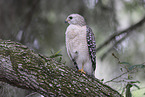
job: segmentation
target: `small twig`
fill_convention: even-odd
[[[113,82],[117,83],[122,82],[140,82],[135,80],[130,80],[122,79],[124,80],[114,81],[110,81]]]
[[[113,53],[112,52],[112,56],[116,59],[118,60],[118,64],[123,65],[121,67],[125,68],[127,72],[128,71],[129,71],[127,67],[128,66],[126,66],[120,62],[119,58]]]
[[[118,57],[113,53],[112,52],[112,56],[118,60],[118,63],[120,63],[120,61]]]
[[[128,73],[128,72],[129,71],[125,72],[118,76],[110,80],[105,82],[106,83],[107,83],[111,82],[115,80]]]
[[[117,79],[126,74],[132,71],[134,71],[135,68],[129,71],[130,70],[128,70],[120,75],[110,80],[105,82],[106,83],[112,82]]]

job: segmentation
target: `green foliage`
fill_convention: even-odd
[[[130,66],[131,64],[127,62],[120,62],[120,64],[124,64],[125,65]]]
[[[50,58],[53,58],[58,57],[63,55],[59,53],[63,50],[62,49],[57,52],[55,53],[52,52],[53,55],[50,56]]]
[[[132,80],[133,78],[132,74],[135,74],[137,70],[138,71],[140,69],[142,69],[142,71],[145,67],[145,63],[140,64],[136,64],[134,65],[128,62],[121,62],[119,58],[113,53],[112,52],[112,56],[116,59],[117,59],[117,60],[121,67],[121,72],[122,70],[123,74],[115,78],[110,81],[107,82],[109,82],[113,81],[121,77],[122,75],[127,74],[127,78],[123,79],[124,82],[126,82],[125,86],[122,90],[122,94],[121,92],[122,95],[125,91],[126,89],[126,94],[125,92],[126,96],[127,97],[132,97],[131,88],[133,87],[137,87],[135,88],[140,89],[140,86],[137,84],[140,84],[140,81],[136,80]]]
[[[57,60],[59,62],[63,61],[62,60],[62,54],[59,53],[63,50],[62,49],[60,50],[55,53],[51,51],[52,52],[52,56],[51,54],[50,58],[55,58],[55,60]]]
[[[130,70],[137,69],[141,69],[145,68],[145,64],[135,64],[137,65],[133,65],[128,68]]]
[[[54,54],[50,56],[50,58],[54,58],[60,56],[62,56],[62,54],[60,54],[60,51],[62,50],[57,51],[59,52],[53,53]]]

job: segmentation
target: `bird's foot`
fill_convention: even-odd
[[[85,73],[83,69],[79,69],[81,70],[77,70],[80,72],[86,74],[86,71]]]

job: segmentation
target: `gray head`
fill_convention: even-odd
[[[83,16],[82,16],[78,14],[72,14],[68,16],[65,22],[66,22],[70,24],[76,25],[85,26],[86,24],[85,20],[84,20]]]

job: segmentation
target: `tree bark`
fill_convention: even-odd
[[[33,51],[28,48],[28,47],[16,42],[14,42],[7,40],[1,40],[0,43],[0,81],[4,82],[17,87],[25,89],[32,90],[41,94],[47,97],[50,96],[86,96],[111,97],[122,97],[122,95],[117,92],[117,91],[106,85],[101,82],[97,79],[85,74],[81,74],[81,73],[76,71],[76,70],[65,65],[60,61],[56,61],[55,58],[48,58],[42,55],[34,53]]]

